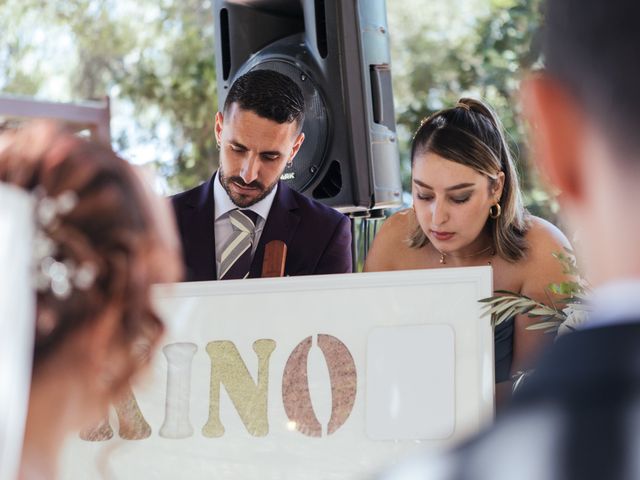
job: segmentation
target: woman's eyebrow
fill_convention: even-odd
[[[446,191],[450,191],[473,187],[475,186],[475,183],[461,183],[452,186],[445,189]],[[420,181],[421,180],[414,179],[413,182],[419,186],[429,189],[433,190],[435,189],[431,186],[425,183]]]

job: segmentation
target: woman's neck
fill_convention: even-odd
[[[483,231],[473,242],[461,248],[451,252],[437,251],[440,256],[440,263],[444,265],[454,267],[478,265],[484,263],[486,259],[491,259],[495,254],[495,247],[489,233]],[[434,249],[436,248],[432,245]]]

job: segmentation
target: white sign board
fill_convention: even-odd
[[[442,448],[465,438],[493,418],[493,334],[488,318],[481,318],[479,299],[492,295],[490,267],[196,283],[161,286],[157,291],[157,306],[170,327],[165,346],[155,360],[147,384],[120,405],[107,426],[93,433],[93,439],[112,439],[90,442],[75,437],[66,449],[62,479],[96,478],[101,469],[119,479],[211,479],[351,479],[390,463],[417,448]]]

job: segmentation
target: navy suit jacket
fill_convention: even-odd
[[[347,273],[352,271],[351,239],[351,226],[348,217],[320,203],[307,198],[280,182],[251,265],[250,278],[257,278],[261,276],[265,245],[272,240],[283,240],[288,247],[284,274],[293,276],[315,274]],[[214,235],[214,206],[213,185],[215,175],[208,182],[171,198],[183,247],[183,252],[187,281],[199,281],[216,280],[215,240]]]

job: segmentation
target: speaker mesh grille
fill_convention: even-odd
[[[312,80],[301,70],[289,62],[277,60],[267,60],[254,66],[251,70],[267,69],[276,71],[290,77],[302,90],[305,102],[305,119],[303,130],[306,139],[294,160],[292,166],[285,169],[282,178],[290,187],[299,192],[306,190],[322,170],[328,139],[328,126],[327,109],[318,89]]]

